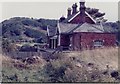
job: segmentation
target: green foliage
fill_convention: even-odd
[[[0,29],[2,30],[2,34],[3,38],[8,38],[6,39],[15,41],[20,40],[26,40],[28,39],[29,41],[29,38],[34,38],[34,39],[38,38],[42,38],[43,40],[41,41],[46,42],[46,38],[47,40],[46,35],[47,25],[56,26],[57,22],[57,20],[41,19],[26,18],[24,17],[15,17],[13,18],[12,18],[8,20],[6,20],[1,23],[0,24]]]
[[[48,75],[46,76],[49,77],[48,83],[49,82],[63,82],[64,79],[63,78],[65,74],[65,71],[67,67],[64,67],[64,65],[62,65],[58,67],[56,67],[50,63],[48,63],[48,64],[44,66],[44,74]]]
[[[33,51],[37,52],[37,49],[32,46],[28,45],[30,44],[27,44],[23,45],[20,49],[20,51],[26,51],[31,52],[29,51],[33,52],[35,52]]]
[[[38,19],[37,21],[41,23],[43,25],[41,27],[45,30],[47,30],[47,25],[49,25],[53,27],[56,27],[57,25],[57,20],[44,19]]]
[[[39,31],[31,29],[28,29],[23,33],[27,35],[26,36],[34,38],[41,38],[44,34],[45,36],[45,34]]]
[[[36,27],[41,27],[42,24],[38,22],[33,19],[25,19],[23,20],[22,21],[22,22],[24,25]]]
[[[44,42],[48,41],[47,40],[47,38],[46,34],[40,31],[32,29],[27,29],[24,33],[25,35],[29,37],[34,38],[37,40],[37,39],[41,39],[41,43]]]
[[[98,68],[93,64],[93,66],[91,67],[89,66],[84,62],[79,59],[75,60],[68,57],[63,57],[62,59],[60,58],[53,60],[52,60],[48,62],[43,66],[41,68],[40,64],[34,64],[37,65],[36,67],[28,65],[30,66],[27,68],[19,68],[15,67],[13,63],[15,62],[9,62],[9,66],[7,65],[6,67],[6,62],[3,62],[2,74],[3,78],[2,81],[5,82],[38,82],[47,83],[47,82],[51,83],[55,82],[53,83],[63,83],[84,82],[114,82],[119,81],[119,79],[115,79],[111,77],[108,70],[103,70],[103,71]],[[81,66],[81,67],[76,66],[76,64],[78,60]],[[16,63],[18,63],[17,61]],[[26,64],[25,66],[27,66]]]
[[[6,39],[3,39],[2,42],[2,50],[5,52],[10,52],[11,50],[11,45],[10,47],[11,42]]]

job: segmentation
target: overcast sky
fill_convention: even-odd
[[[65,16],[66,16],[67,12],[67,8],[73,6],[71,5],[77,1],[73,1],[75,2],[6,2],[2,3],[2,20],[8,19],[12,17],[26,17],[41,18],[53,19],[57,19],[61,17],[62,15]],[[86,6],[89,7],[96,8],[100,9],[101,12],[105,12],[106,13],[105,18],[109,20],[110,21],[117,21],[118,19],[118,3],[116,2],[86,2]],[[79,0],[77,3],[79,7]]]

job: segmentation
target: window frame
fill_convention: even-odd
[[[93,40],[93,46],[96,47],[102,47],[104,44],[104,40],[98,40],[100,39],[96,40]]]

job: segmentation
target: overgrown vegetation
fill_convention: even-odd
[[[116,48],[106,48],[102,49],[97,49],[92,51],[86,50],[81,52],[73,51],[72,51],[68,53],[63,52],[54,54],[53,57],[55,57],[55,59],[51,59],[50,61],[46,61],[42,56],[39,56],[33,55],[33,57],[34,58],[30,57],[26,61],[21,59],[22,60],[11,59],[10,57],[6,56],[2,56],[1,55],[3,63],[2,61],[3,66],[2,70],[3,82],[118,82],[120,81],[119,78],[120,76],[118,71],[117,70],[117,55],[118,49]],[[30,60],[31,59],[34,59],[34,60],[31,63]],[[106,53],[103,53],[103,51],[106,51]],[[35,57],[38,57],[36,60]]]
[[[35,39],[38,38],[42,38],[44,43],[45,41],[46,43],[46,35],[47,25],[52,25],[50,26],[56,27],[57,21],[57,20],[41,19],[26,18],[24,17],[15,17],[13,18],[12,18],[8,20],[6,20],[1,23],[0,24],[1,26],[0,27],[2,31],[2,37],[4,38],[8,38],[6,39],[14,41],[23,40],[29,40],[31,38]]]

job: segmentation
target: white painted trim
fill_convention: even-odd
[[[58,39],[58,46],[60,46],[60,38],[61,38],[59,34]]]
[[[95,24],[97,22],[89,15],[91,14],[88,14],[85,10],[85,14],[87,14],[90,18],[91,19],[94,21]]]
[[[85,10],[85,14],[93,21],[94,21],[95,24],[97,22],[89,15],[91,14],[88,14]],[[80,15],[80,10],[78,13],[73,16],[69,21],[68,19],[68,22],[72,21],[79,13]]]
[[[57,26],[59,34],[58,37],[58,45],[59,47],[61,43],[60,42],[60,37],[61,39],[60,35],[61,31],[60,30],[59,22],[58,20]]]
[[[57,27],[60,34],[61,33],[59,24],[59,20],[57,23]]]
[[[80,15],[80,11],[76,14],[69,20],[67,21],[69,22],[75,18],[79,13]]]
[[[47,24],[47,33],[49,37],[49,29]]]

